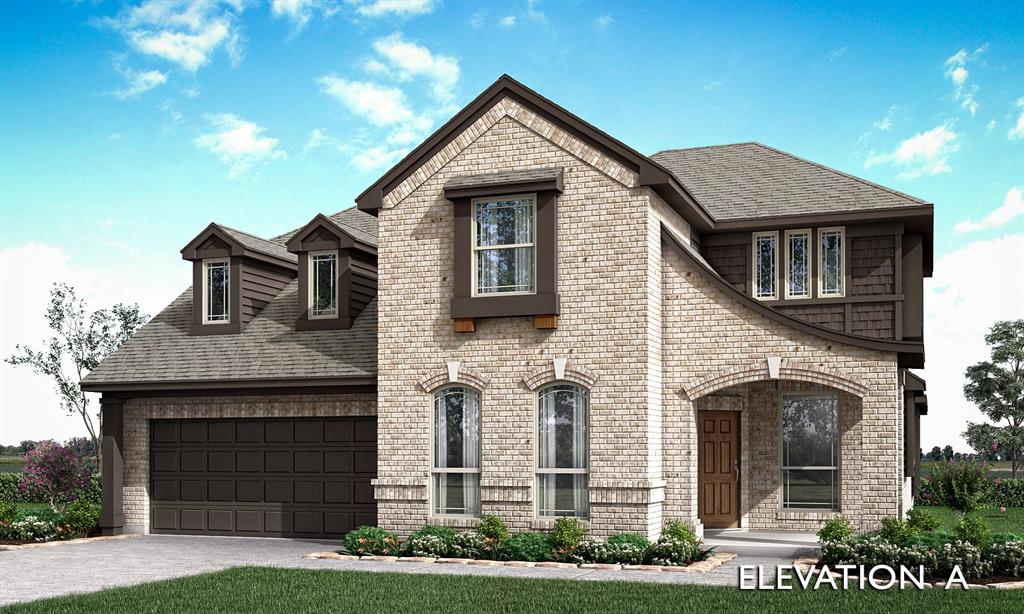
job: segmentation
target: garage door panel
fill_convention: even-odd
[[[376,506],[370,481],[376,473],[376,417],[332,417],[295,419],[224,419],[154,420],[150,422],[150,456],[151,528],[152,532],[266,536],[295,536],[339,538],[361,524],[376,524]]]

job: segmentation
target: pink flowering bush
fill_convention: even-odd
[[[26,453],[19,486],[20,490],[34,500],[49,502],[55,512],[62,513],[68,504],[74,501],[80,492],[89,487],[93,472],[92,466],[84,461],[74,450],[53,441],[42,441],[37,443],[34,449]]]

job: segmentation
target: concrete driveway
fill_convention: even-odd
[[[619,580],[670,583],[737,585],[738,564],[762,564],[772,570],[776,564],[791,564],[792,557],[742,556],[708,573],[696,574],[631,571],[613,571],[466,566],[428,564],[355,561],[308,560],[302,558],[306,553],[337,549],[341,542],[316,540],[261,538],[147,535],[129,539],[71,544],[0,552],[0,605],[97,590],[216,571],[238,566],[269,566],[297,568],[502,576],[589,580]]]

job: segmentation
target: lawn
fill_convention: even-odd
[[[658,584],[639,582],[596,582],[463,576],[240,567],[220,572],[123,588],[111,589],[92,594],[43,600],[0,610],[38,613],[87,612],[280,612],[489,612],[649,612],[748,611],[785,613],[804,612],[858,612],[873,614],[889,611],[941,613],[1015,611],[1020,605],[1020,592],[999,590],[944,591],[940,589],[876,591],[741,591],[733,588]]]
[[[1012,475],[1010,461],[989,461],[991,468],[987,475],[991,478],[1001,477],[1004,478],[1010,478]],[[946,462],[942,461],[922,460],[920,464],[920,474],[922,478],[926,478],[930,476],[932,466],[938,462]],[[1020,471],[1018,471],[1018,477],[1022,477]]]
[[[1024,508],[1007,508],[1007,513],[1001,513],[998,509],[986,508],[975,513],[984,518],[993,533],[1011,533],[1024,537]],[[934,514],[942,524],[941,529],[951,531],[955,528],[960,513],[948,507],[926,506],[917,506]]]

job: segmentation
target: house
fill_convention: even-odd
[[[927,410],[923,381],[906,369],[923,367],[922,283],[932,270],[932,204],[757,143],[673,150],[645,156],[505,75],[355,199],[356,206],[268,240],[212,223],[181,250],[194,267],[192,286],[83,380],[84,390],[103,393],[103,531],[337,537],[362,524],[378,524],[405,536],[426,522],[468,529],[484,514],[498,514],[515,530],[544,529],[560,515],[578,516],[595,537],[628,530],[655,536],[666,519],[683,519],[696,528],[812,530],[838,512],[864,530],[909,510],[917,459],[919,416]]]

